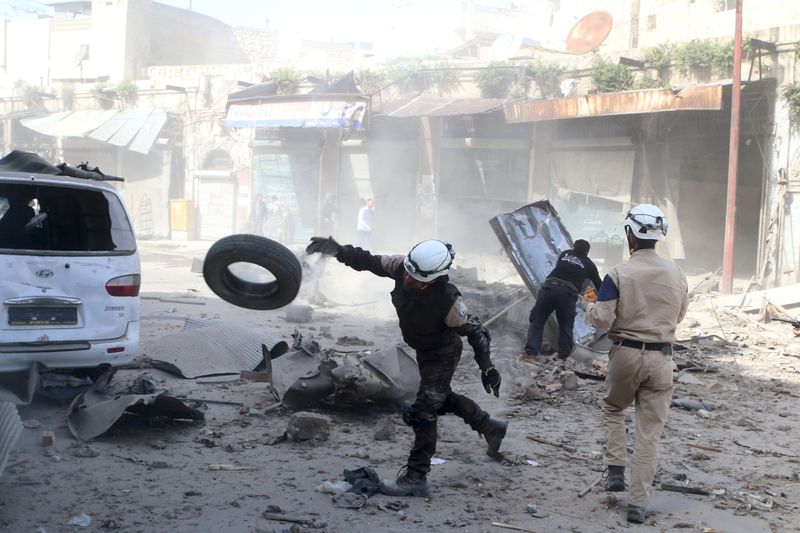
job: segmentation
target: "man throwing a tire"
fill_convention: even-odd
[[[488,456],[496,457],[507,429],[507,422],[493,419],[472,400],[451,390],[451,381],[462,352],[462,336],[466,336],[475,353],[475,359],[481,371],[482,382],[487,392],[499,396],[501,377],[490,361],[490,334],[475,316],[469,315],[457,288],[449,282],[447,275],[455,254],[450,243],[436,240],[424,240],[412,248],[408,255],[381,256],[349,245],[340,245],[331,238],[313,237],[306,251],[334,256],[340,262],[358,271],[368,271],[378,276],[394,279],[395,284],[391,297],[405,342],[416,351],[421,381],[416,400],[403,414],[403,420],[414,430],[415,438],[407,463],[395,481],[382,480],[381,493],[394,496],[428,496],[430,492],[427,476],[436,447],[438,416],[452,412],[486,439]]]

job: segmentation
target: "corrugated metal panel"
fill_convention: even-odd
[[[500,99],[489,99],[485,98],[475,99],[468,99],[446,98],[422,95],[403,99],[394,100],[382,104],[379,109],[374,110],[374,114],[387,117],[400,118],[405,118],[425,116],[455,116],[481,114],[501,109],[506,100]]]
[[[23,427],[15,405],[9,402],[0,402],[0,475],[1,475],[7,463],[8,457],[22,431]]]
[[[122,147],[127,146],[133,140],[136,135],[145,124],[152,111],[151,109],[126,109],[118,114],[124,117],[123,124],[107,142],[111,144]]]
[[[286,342],[250,328],[222,325],[203,327],[201,323],[187,320],[186,331],[164,337],[158,344],[157,353],[149,353],[149,358],[156,364],[160,363],[168,370],[178,373],[187,378],[225,374],[237,374],[243,370],[253,370],[259,366],[263,360],[261,345],[266,345],[273,357],[286,353],[289,349]]]
[[[601,93],[577,97],[545,100],[527,100],[505,104],[504,109],[506,121],[510,123],[529,122],[597,116],[636,114],[681,110],[721,110],[723,103],[723,84],[688,87],[679,91],[667,89],[659,89],[610,93]]]
[[[167,122],[167,113],[163,110],[148,108],[138,108],[123,110],[83,110],[54,113],[39,117],[24,119],[19,122],[24,126],[44,135],[60,137],[87,137],[118,146],[129,146],[130,150],[146,154],[152,147],[161,130]]]
[[[132,151],[147,154],[150,150],[167,121],[167,114],[164,110],[155,109],[150,115],[145,123],[141,128],[128,148]]]
[[[510,213],[498,215],[490,220],[490,224],[510,259],[530,291],[535,296],[556,263],[561,252],[572,248],[573,240],[561,221],[556,211],[548,201],[539,201],[520,208]],[[576,303],[577,313],[574,328],[574,338],[577,343],[590,343],[594,338],[595,330],[585,322],[583,309]],[[549,320],[551,326],[555,324],[554,313]]]

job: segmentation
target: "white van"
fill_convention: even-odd
[[[0,372],[23,371],[38,362],[50,368],[95,367],[102,364],[118,365],[131,362],[138,348],[140,330],[139,314],[140,263],[135,240],[128,215],[118,192],[109,184],[99,181],[55,175],[8,172],[0,170]]]

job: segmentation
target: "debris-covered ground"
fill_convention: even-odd
[[[391,283],[332,264],[321,282],[327,305],[314,307],[311,323],[286,322],[286,311],[256,312],[233,307],[212,296],[199,274],[189,272],[193,257],[202,257],[202,250],[146,241],[143,250],[142,348],[137,366],[118,371],[113,380],[120,388],[145,382],[202,411],[205,421],[124,416],[111,430],[88,442],[77,442],[67,426],[68,406],[41,399],[19,409],[25,428],[0,479],[0,529],[16,532],[105,531],[417,531],[505,531],[492,523],[508,524],[536,532],[634,530],[729,532],[797,531],[800,520],[800,415],[797,410],[800,378],[800,343],[787,323],[758,323],[758,316],[724,308],[714,293],[696,295],[678,336],[686,340],[675,358],[702,367],[676,373],[675,402],[665,431],[657,479],[650,501],[657,514],[644,526],[631,526],[624,521],[625,493],[612,497],[598,486],[604,437],[598,403],[603,391],[602,381],[580,380],[546,360],[536,364],[518,362],[519,338],[495,335],[492,355],[504,378],[499,400],[485,393],[467,347],[453,387],[470,395],[492,414],[510,419],[503,464],[485,456],[483,441],[455,416],[439,419],[440,441],[431,475],[434,495],[429,499],[333,496],[317,488],[336,491],[344,471],[370,465],[383,477],[393,477],[406,458],[413,434],[391,407],[323,405],[308,409],[319,416],[288,424],[293,413],[278,407],[269,383],[235,376],[185,379],[151,366],[169,335],[182,332],[188,318],[243,327],[291,342],[293,331],[317,341],[321,348],[353,353],[392,345],[401,341],[387,293]],[[287,429],[315,437],[304,442],[280,438]],[[695,489],[708,494],[689,494],[661,489],[665,487]],[[495,279],[514,274],[509,264],[505,273],[492,272]]]

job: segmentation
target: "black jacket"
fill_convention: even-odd
[[[576,291],[580,291],[583,285],[584,279],[589,279],[594,285],[596,289],[600,289],[601,281],[596,265],[587,256],[578,254],[573,250],[566,250],[560,254],[555,267],[547,277],[548,280],[555,279],[570,284]]]
[[[461,344],[460,336],[466,336],[475,353],[476,361],[481,368],[491,367],[490,354],[490,337],[488,331],[477,318],[467,314],[466,309],[460,300],[461,294],[446,276],[442,276],[425,291],[411,292],[403,288],[405,269],[402,262],[403,256],[389,256],[373,255],[367,251],[348,245],[340,246],[336,256],[338,261],[358,271],[369,271],[378,276],[394,279],[395,285],[391,293],[391,300],[396,310],[404,341],[415,350],[425,352],[447,349]]]

